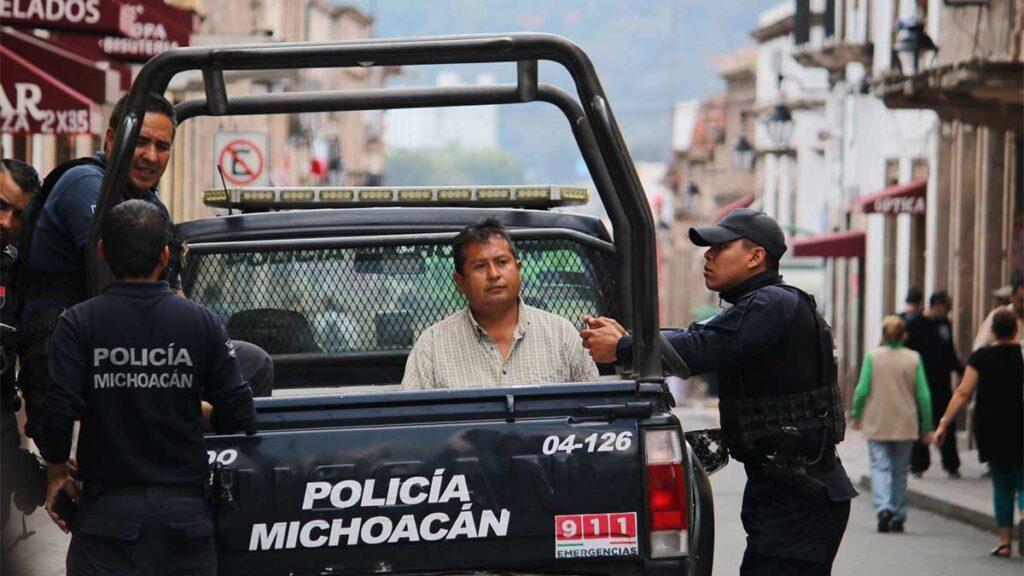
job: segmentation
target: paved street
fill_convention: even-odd
[[[897,568],[901,574],[931,576],[981,574],[988,576],[1020,576],[1024,570],[1024,564],[1018,555],[1009,560],[988,557],[988,552],[994,545],[994,535],[922,510],[910,509],[906,534],[877,534],[868,490],[860,489],[861,495],[853,501],[850,522],[833,570],[834,576],[854,576],[890,574]],[[742,491],[745,478],[742,466],[732,461],[727,467],[712,477],[716,522],[715,575],[734,575],[738,573],[745,541],[739,518]],[[696,429],[717,426],[712,417],[687,413],[683,421],[685,429]]]

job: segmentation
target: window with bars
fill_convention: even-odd
[[[421,331],[466,305],[452,281],[453,265],[450,244],[421,244],[385,246],[192,253],[183,274],[185,292],[224,318],[230,337],[255,343],[273,355],[302,354],[346,355],[386,351],[408,351]],[[522,297],[526,303],[561,316],[578,326],[582,314],[618,315],[612,253],[560,238],[515,241],[522,264]]]

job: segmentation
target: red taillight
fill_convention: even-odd
[[[648,466],[648,493],[651,522],[651,529],[655,531],[666,530],[686,530],[688,526],[683,472],[680,464],[656,464]]]
[[[685,474],[682,466],[683,456],[683,448],[678,429],[659,429],[645,431],[645,447],[647,462],[647,485],[648,517],[651,558],[675,557],[686,554],[689,548],[688,535],[688,520],[687,497],[685,489]]]

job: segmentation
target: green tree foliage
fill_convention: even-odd
[[[384,180],[386,185],[401,186],[478,185],[503,185],[526,184],[524,167],[512,154],[500,149],[466,150],[452,146],[444,148],[421,150],[393,150],[389,152]]]

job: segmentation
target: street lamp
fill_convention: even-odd
[[[896,56],[896,63],[903,74],[910,76],[920,71],[921,62],[927,53],[932,54],[932,59],[937,51],[937,46],[924,30],[924,25],[918,18],[913,17],[897,20],[898,35],[893,45],[893,51]]]
[[[737,140],[731,151],[732,162],[733,168],[737,171],[749,172],[753,170],[756,155],[755,150],[745,135],[741,134]]]
[[[793,119],[791,110],[784,103],[779,103],[772,107],[762,120],[774,144],[781,149],[787,146],[793,127]]]

